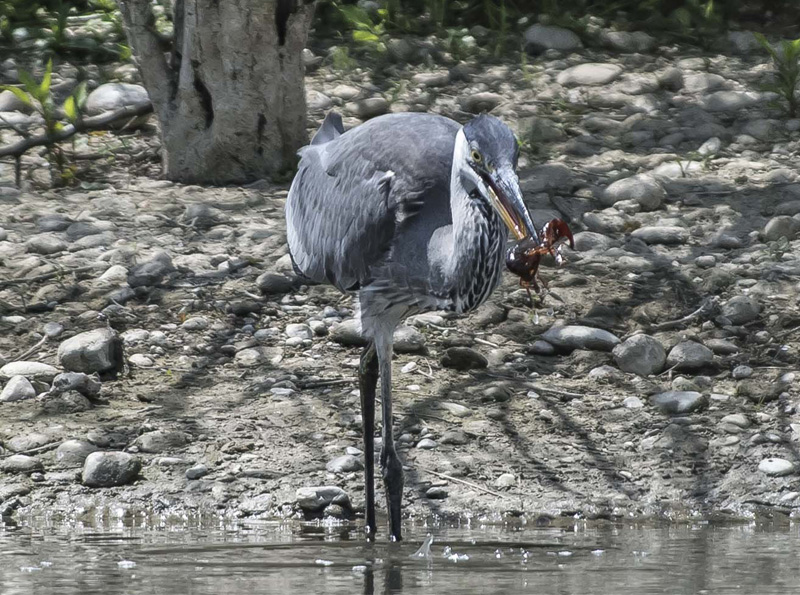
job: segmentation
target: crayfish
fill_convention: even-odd
[[[549,253],[554,257],[557,265],[561,265],[565,261],[561,251],[564,243],[569,242],[570,248],[574,249],[574,242],[573,235],[565,221],[556,218],[545,224],[539,233],[538,237],[530,236],[524,237],[518,240],[506,252],[506,265],[509,271],[520,277],[520,286],[525,288],[532,304],[533,300],[530,290],[531,285],[538,295],[540,291],[537,280],[547,289],[547,284],[539,275],[538,270],[542,256]]]

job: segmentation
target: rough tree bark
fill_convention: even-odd
[[[296,150],[307,142],[303,63],[302,56],[314,11],[314,0],[176,0],[174,7],[175,32],[169,54],[156,30],[151,0],[120,0],[119,4],[125,29],[161,127],[164,171],[169,179],[185,182],[240,183],[282,172],[296,164]]]

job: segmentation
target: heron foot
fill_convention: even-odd
[[[396,451],[392,450],[383,450],[381,453],[381,463],[385,487],[387,503],[387,508],[389,512],[389,516],[390,538],[394,541],[399,541],[402,539],[401,530],[401,521],[402,519],[401,510],[404,482],[404,475],[402,465]]]

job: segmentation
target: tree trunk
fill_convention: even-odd
[[[176,0],[174,7],[175,31],[170,55],[166,55],[155,26],[150,0],[120,0],[119,4],[128,37],[161,126],[164,172],[170,180],[198,183],[240,183],[286,171],[296,164],[296,151],[307,142],[303,63],[302,56],[314,11],[314,0]]]

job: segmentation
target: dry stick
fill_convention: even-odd
[[[74,269],[61,269],[32,277],[28,277],[16,279],[9,279],[0,281],[0,288],[15,285],[47,280],[63,275],[74,274],[91,271],[97,269],[100,265],[95,264],[76,268]]]
[[[19,361],[24,361],[28,357],[34,353],[47,342],[48,338],[45,334],[34,346],[20,354],[11,360],[12,362]]]
[[[661,323],[650,327],[650,331],[660,331],[676,329],[692,321],[702,315],[705,311],[709,309],[713,303],[712,299],[709,298],[704,300],[700,307],[695,311],[677,320]]]
[[[423,467],[417,467],[426,472],[450,481],[460,483],[497,497],[508,499],[512,499],[510,496],[496,492],[471,482],[464,480]]]
[[[11,156],[17,158],[33,147],[40,146],[49,146],[64,140],[79,132],[91,130],[102,129],[121,120],[126,120],[151,113],[153,109],[152,104],[147,101],[88,118],[84,118],[66,126],[52,134],[45,134],[24,138],[12,144],[0,147],[0,157]]]

